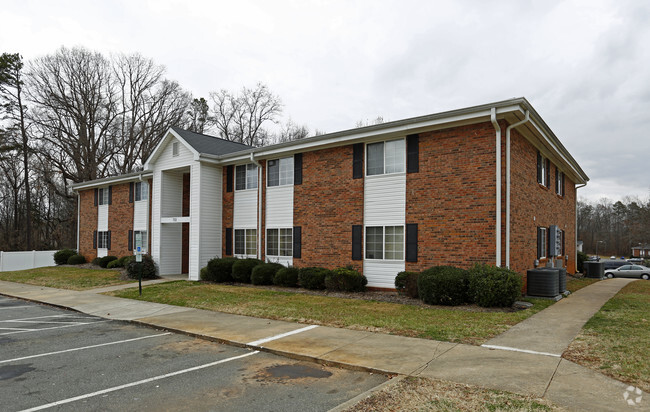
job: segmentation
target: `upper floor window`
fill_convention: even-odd
[[[285,158],[268,161],[268,187],[275,186],[292,185],[294,176],[294,158],[292,157]]]
[[[402,139],[383,142],[373,143],[367,145],[367,175],[387,174],[404,172],[405,168],[405,140]]]
[[[257,166],[253,163],[245,165],[240,165],[236,166],[235,176],[236,184],[236,190],[240,190],[253,189],[257,188]]]
[[[109,203],[109,189],[107,188],[100,188],[98,192],[98,204],[101,205],[108,205]]]
[[[145,182],[136,182],[135,185],[135,199],[136,201],[147,200],[148,198],[148,184]]]
[[[560,196],[564,196],[564,173],[556,169],[556,194]]]
[[[537,160],[537,179],[538,183],[546,187],[550,187],[550,161],[545,157],[538,151]]]

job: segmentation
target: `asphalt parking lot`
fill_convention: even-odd
[[[143,326],[100,318],[74,312],[0,296],[0,389],[1,409],[5,411],[40,410],[148,410],[203,411],[326,411],[386,381],[386,376],[323,366],[314,363],[297,361],[262,352],[219,344]]]

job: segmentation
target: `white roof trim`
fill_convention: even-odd
[[[176,132],[170,127],[165,135],[165,136],[158,144],[144,164],[144,169],[147,170],[153,169],[150,164],[155,162],[159,156],[162,149],[170,138],[174,137],[184,145],[193,155],[194,160],[199,160],[201,154],[197,151],[186,141]]]

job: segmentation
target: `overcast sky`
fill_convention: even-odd
[[[629,195],[647,199],[650,194],[650,2],[646,0],[526,1],[405,1],[277,1],[108,0],[60,1],[1,0],[0,52],[20,52],[26,60],[54,52],[60,47],[81,46],[107,54],[114,52],[138,52],[167,67],[167,77],[177,81],[196,97],[208,97],[209,92],[221,89],[237,90],[261,81],[282,98],[285,118],[324,132],[353,128],[358,120],[371,120],[379,116],[390,121],[522,96],[527,98],[590,177],[588,186],[579,190],[579,196],[594,201],[606,196],[615,201]]]

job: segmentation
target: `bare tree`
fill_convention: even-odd
[[[244,87],[238,96],[224,89],[209,94],[214,104],[209,117],[210,122],[218,131],[219,136],[227,140],[234,141],[254,146],[262,146],[269,143],[270,133],[261,126],[266,123],[277,123],[278,118],[282,111],[282,104],[280,98],[272,93],[265,84],[258,83],[254,89]]]
[[[309,128],[305,125],[299,125],[294,123],[290,118],[282,127],[278,135],[275,139],[276,143],[281,143],[293,141],[305,138],[305,137],[309,136]]]
[[[198,133],[203,133],[205,128],[206,123],[208,119],[209,106],[206,100],[202,97],[193,99],[188,112],[188,116],[190,117],[190,125],[189,130]]]

